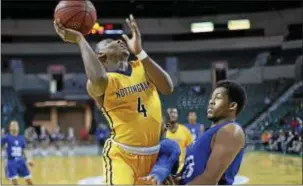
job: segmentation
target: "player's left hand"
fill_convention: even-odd
[[[164,182],[163,184],[166,185],[179,185],[179,181],[181,180],[181,176],[174,176],[170,175]]]
[[[76,43],[80,41],[83,36],[80,32],[72,29],[66,28],[63,25],[60,21],[61,20],[55,20],[53,24],[54,24],[55,31],[56,31],[59,36],[60,36],[63,41],[71,43]]]
[[[129,18],[126,19],[126,22],[132,33],[132,35],[131,39],[125,34],[122,35],[122,36],[126,42],[130,51],[134,54],[136,55],[140,53],[143,49],[142,48],[141,34],[138,27],[136,22],[132,14],[131,16],[130,14]]]
[[[30,167],[33,167],[34,165],[35,164],[31,161],[29,161],[27,162]]]
[[[159,185],[161,184],[157,177],[154,175],[149,175],[147,176],[138,178],[138,181],[139,179],[142,183],[140,184],[149,185]]]

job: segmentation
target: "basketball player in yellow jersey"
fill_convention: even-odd
[[[166,137],[173,140],[177,142],[180,147],[181,151],[179,163],[180,165],[178,171],[178,172],[181,171],[182,168],[184,164],[185,151],[186,147],[190,145],[193,141],[192,135],[191,134],[189,130],[183,125],[177,122],[178,118],[178,112],[177,108],[169,108],[171,109],[167,109],[168,115],[168,120],[166,124],[167,128],[166,135]]]
[[[112,130],[111,137],[105,144],[104,151],[104,163],[103,168],[106,180],[106,184],[141,184],[136,179],[149,173],[156,160],[158,155],[162,121],[161,108],[161,104],[157,90],[164,94],[170,94],[173,90],[172,80],[166,72],[150,58],[142,48],[140,32],[132,15],[126,21],[132,32],[132,38],[122,35],[127,44],[120,40],[107,39],[98,43],[94,52],[85,39],[80,33],[74,30],[64,28],[58,19],[54,24],[57,32],[64,41],[78,44],[81,52],[87,76],[88,77],[87,88],[89,94],[96,102],[99,108],[103,111],[109,122]],[[129,51],[137,56],[137,60],[132,62],[128,62]]]

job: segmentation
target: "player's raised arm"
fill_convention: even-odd
[[[213,140],[212,151],[207,163],[205,171],[187,185],[216,185],[219,181],[223,174],[239,152],[243,148],[245,144],[245,138],[243,130],[239,126],[233,125],[227,125],[219,130],[217,134]]]
[[[77,43],[80,49],[87,77],[93,85],[98,85],[99,89],[102,92],[98,92],[99,96],[101,96],[104,92],[104,90],[107,85],[108,78],[107,76],[105,67],[100,63],[98,58],[97,56],[84,37],[81,33],[75,30],[64,28],[62,24],[61,25],[60,20],[55,20],[54,25],[55,29],[58,34],[65,42],[76,43]]]
[[[172,93],[173,91],[173,85],[172,80],[169,75],[169,74],[164,71],[157,63],[150,58],[142,48],[141,35],[140,31],[134,18],[131,14],[129,20],[127,17],[126,21],[132,33],[132,37],[130,40],[127,35],[123,34],[122,36],[125,40],[126,41],[130,51],[134,53],[138,58],[138,59],[142,61],[144,67],[147,74],[147,77],[150,79],[160,92],[166,95]]]

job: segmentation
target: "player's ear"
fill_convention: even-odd
[[[230,102],[230,110],[235,111],[237,108],[237,103],[236,102],[232,102],[231,104]]]
[[[106,54],[102,53],[99,53],[98,55],[98,59],[103,63],[105,63],[107,59],[107,58]]]

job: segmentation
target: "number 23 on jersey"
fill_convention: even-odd
[[[183,179],[188,178],[190,178],[194,172],[194,167],[195,163],[194,160],[194,156],[192,155],[190,156],[188,156],[185,161],[185,169],[182,176]]]
[[[143,102],[142,102],[140,97],[138,97],[137,104],[137,109],[138,113],[143,114],[144,117],[147,117],[147,111],[145,107]]]

